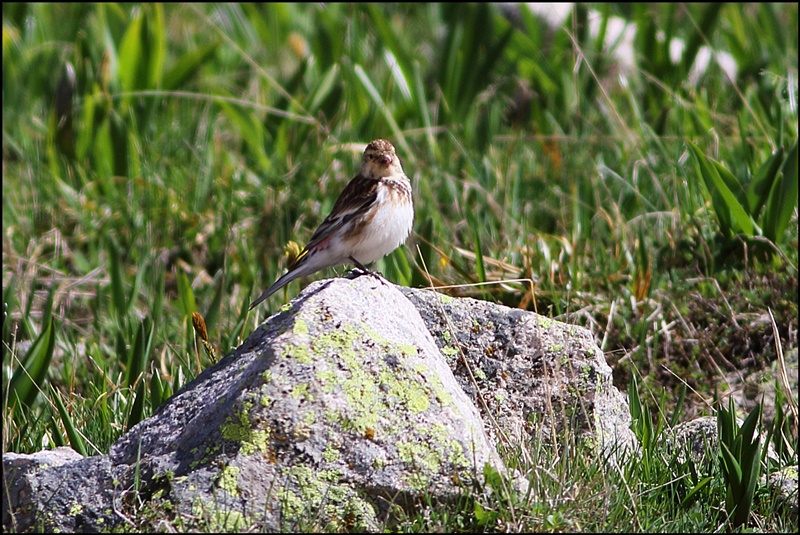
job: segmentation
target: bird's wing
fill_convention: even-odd
[[[337,199],[330,213],[316,230],[303,250],[298,256],[290,269],[298,265],[315,246],[332,236],[347,223],[353,219],[367,213],[369,209],[374,203],[377,197],[378,180],[369,179],[359,173],[347,185]]]

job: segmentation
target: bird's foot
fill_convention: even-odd
[[[369,275],[379,280],[382,284],[386,284],[384,277],[380,273],[370,270],[351,256],[349,259],[353,264],[361,272],[355,276],[357,277],[363,275]]]

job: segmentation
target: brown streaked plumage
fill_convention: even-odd
[[[403,243],[410,233],[413,222],[413,212],[411,184],[404,172],[392,144],[384,139],[377,139],[367,145],[362,158],[360,171],[346,186],[337,199],[330,213],[313,234],[307,245],[290,266],[287,272],[268,288],[250,306],[250,310],[293,280],[335,265],[351,263],[363,270],[365,266],[387,255]]]

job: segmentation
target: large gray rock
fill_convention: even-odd
[[[241,346],[183,388],[152,415],[120,438],[107,455],[83,459],[70,454],[53,463],[52,454],[4,455],[4,480],[11,492],[3,496],[3,524],[6,529],[80,531],[110,530],[116,527],[191,530],[379,530],[391,523],[395,507],[412,507],[422,499],[450,500],[483,487],[485,465],[510,477],[497,454],[498,440],[511,449],[521,447],[530,439],[568,430],[603,445],[631,442],[625,399],[611,384],[611,373],[589,332],[526,312],[468,299],[452,299],[425,290],[404,290],[408,299],[395,287],[369,276],[315,282],[257,330]]]
[[[486,437],[478,411],[459,386],[413,305],[393,286],[366,276],[317,282],[256,331],[237,350],[206,371],[171,398],[152,416],[131,429],[112,446],[109,455],[66,462],[37,472],[61,483],[37,487],[46,493],[31,492],[9,503],[19,526],[67,530],[102,530],[130,521],[156,528],[164,519],[181,529],[231,530],[380,529],[395,506],[410,506],[424,496],[449,501],[482,484],[485,464],[505,474],[503,463]],[[91,477],[75,474],[78,464],[94,463]],[[95,501],[80,501],[95,492]]]
[[[112,447],[110,454],[114,466],[134,468],[141,448],[140,471],[150,479],[175,475],[168,492],[179,514],[209,518],[236,514],[243,526],[256,525],[264,529],[324,527],[344,522],[375,530],[389,503],[410,503],[421,493],[452,499],[463,492],[462,485],[481,480],[486,462],[503,471],[503,464],[487,439],[477,410],[458,385],[414,307],[397,289],[370,276],[352,280],[340,279],[313,283],[279,315],[272,317],[237,350],[164,405],[155,416],[135,427]]]

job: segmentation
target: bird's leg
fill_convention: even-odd
[[[352,256],[350,256],[349,259],[358,269],[362,271],[362,274],[368,274],[378,279],[381,283],[385,284],[383,277],[379,273],[371,271],[362,264]]]

